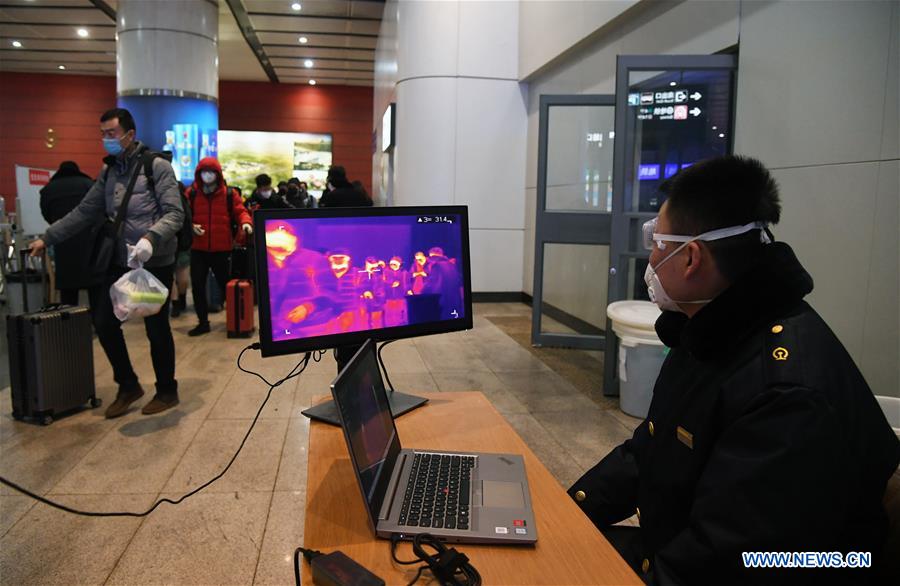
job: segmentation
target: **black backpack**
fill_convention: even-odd
[[[184,187],[179,180],[179,187],[182,197],[182,205],[184,213],[184,218],[182,226],[177,234],[177,251],[182,252],[190,250],[192,245],[193,233],[192,208],[184,197]],[[155,158],[159,157],[171,163],[173,159],[173,153],[170,151],[153,151],[146,147],[141,153],[141,157],[145,176],[149,190],[155,192],[155,188],[152,165]],[[104,176],[104,180],[108,178],[109,168],[113,161],[108,161],[106,170]]]

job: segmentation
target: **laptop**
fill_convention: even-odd
[[[396,535],[409,540],[421,533],[428,533],[446,542],[500,544],[533,544],[537,539],[533,510],[523,459],[521,455],[402,448],[376,358],[374,341],[368,340],[332,383],[331,388],[354,469],[372,527],[378,537],[387,538]]]

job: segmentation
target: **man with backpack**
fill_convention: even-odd
[[[93,323],[101,344],[111,364],[118,391],[116,399],[106,410],[106,418],[113,418],[125,414],[130,404],[143,396],[144,392],[131,363],[119,320],[114,314],[109,291],[112,284],[133,267],[142,265],[169,289],[172,285],[178,233],[184,221],[184,209],[172,166],[160,153],[154,153],[135,138],[136,128],[132,115],[125,109],[113,108],[100,117],[101,138],[108,156],[97,180],[77,207],[49,227],[42,238],[34,241],[30,247],[32,256],[40,254],[47,245],[57,245],[104,220],[104,229],[101,233],[113,246],[108,262],[92,259],[92,270],[100,275],[102,283],[90,290]],[[145,414],[155,414],[175,406],[179,403],[175,373],[175,347],[169,323],[168,300],[159,312],[144,319],[156,381],[156,395],[141,411]]]
[[[200,161],[195,171],[195,181],[187,191],[187,198],[191,206],[194,237],[191,249],[191,277],[195,310],[199,321],[198,325],[187,333],[191,336],[197,336],[211,332],[208,317],[209,310],[206,293],[207,275],[211,269],[221,291],[225,290],[229,275],[229,267],[235,238],[243,239],[252,233],[251,219],[238,192],[226,185],[219,162],[214,157],[207,157]]]

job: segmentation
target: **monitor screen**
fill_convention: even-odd
[[[258,280],[261,355],[271,356],[361,343],[368,339],[385,340],[471,329],[472,321],[467,210],[466,206],[431,206],[423,207],[325,208],[257,211],[254,217]]]

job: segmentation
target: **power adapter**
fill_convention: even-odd
[[[374,574],[340,551],[324,554],[320,552],[299,547],[295,555],[295,570],[297,574],[297,581],[299,585],[299,568],[297,564],[298,554],[302,552],[304,556],[310,564],[313,584],[320,586],[385,586],[385,581]]]

